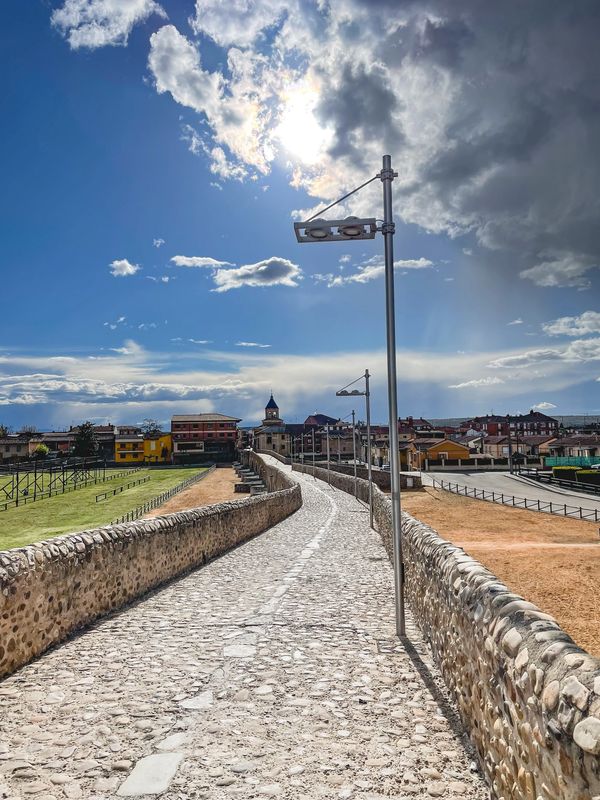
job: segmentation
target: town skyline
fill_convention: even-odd
[[[590,110],[598,100],[597,5],[583,1],[574,15],[559,2],[510,3],[510,13],[473,0],[394,3],[339,0],[324,3],[268,1],[232,8],[215,0],[125,0],[121,3],[37,2],[9,5],[0,48],[6,81],[7,145],[0,154],[6,189],[1,198],[6,231],[0,246],[4,297],[0,344],[0,422],[17,429],[25,424],[57,429],[86,420],[127,424],[149,417],[220,410],[257,423],[271,387],[290,422],[317,409],[344,417],[352,406],[334,394],[368,368],[372,375],[373,419],[387,420],[382,240],[304,248],[295,242],[293,225],[379,171],[383,152],[390,152],[399,175],[394,184],[399,409],[429,418],[468,417],[501,408],[513,414],[535,408],[554,416],[600,414],[600,285],[598,120]],[[342,207],[339,213],[381,216],[381,188],[377,181]]]

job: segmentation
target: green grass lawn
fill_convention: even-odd
[[[128,476],[97,484],[0,512],[0,550],[21,546],[63,534],[104,525],[203,470],[197,467],[174,469],[145,469]],[[146,476],[150,476],[150,481],[125,490],[121,493],[96,503],[94,497],[104,491],[113,489]]]

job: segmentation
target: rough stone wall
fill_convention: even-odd
[[[499,800],[600,800],[600,661],[579,648],[551,616],[514,594],[491,573],[461,549],[442,539],[432,528],[403,513],[403,547],[407,600],[412,613],[431,646],[436,660],[453,695],[465,725],[477,749],[493,797]],[[391,555],[391,503],[377,488],[374,492],[374,516],[387,551]],[[346,488],[336,478],[336,487],[353,492],[352,480]],[[365,497],[366,481],[361,482],[361,499]],[[312,473],[311,466],[301,470]]]
[[[268,467],[280,476],[271,475],[271,482],[278,485],[273,493],[167,515],[58,537],[25,547],[0,552],[0,677],[10,673],[74,631],[103,615],[118,608],[164,582],[203,564],[242,542],[264,531],[296,511],[302,503],[300,486],[274,468]]]

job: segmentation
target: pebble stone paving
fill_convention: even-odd
[[[367,509],[350,496],[308,476],[294,474],[302,484],[304,504],[298,512],[264,534],[104,620],[0,682],[0,798],[46,800],[106,800],[123,796],[175,800],[278,797],[293,800],[339,798],[407,800],[411,798],[488,799],[487,791],[428,652],[409,618],[409,642],[399,643],[394,634],[392,569],[377,534],[369,530]]]

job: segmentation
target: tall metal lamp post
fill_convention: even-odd
[[[294,223],[294,229],[298,243],[333,242],[373,239],[378,231],[384,236],[385,264],[387,362],[390,454],[392,501],[393,556],[395,593],[396,631],[398,636],[405,636],[404,585],[404,570],[402,550],[401,522],[400,478],[397,395],[395,320],[393,239],[395,229],[392,210],[392,181],[398,175],[392,170],[391,155],[383,155],[382,171],[320,211],[305,222]],[[375,180],[381,180],[383,187],[384,220],[378,228],[376,219],[349,217],[345,219],[328,221],[320,218],[322,214]]]
[[[372,480],[372,465],[371,442],[370,415],[370,376],[369,371],[367,368],[364,374],[352,382],[342,389],[336,392],[336,396],[341,397],[357,397],[364,396],[366,407],[367,441],[367,463],[369,491],[369,503],[370,527],[373,528],[373,503]],[[356,388],[348,392],[348,388],[358,381],[364,378],[365,382],[365,391],[360,391]],[[356,456],[354,457],[355,465],[355,478],[356,476]]]

